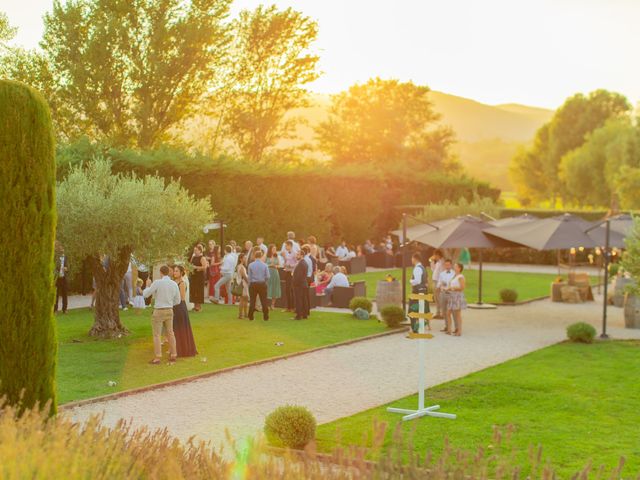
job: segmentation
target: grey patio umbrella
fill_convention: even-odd
[[[628,214],[619,214],[609,218],[610,222],[611,230],[621,233],[626,236],[630,231],[633,226],[634,220],[632,215]]]
[[[586,232],[589,237],[599,246],[605,246],[607,243],[606,235],[607,237],[606,225],[602,224],[598,225],[599,221],[594,224],[595,228],[591,229]],[[608,246],[612,247],[621,248],[626,248],[625,240],[626,234],[613,228],[613,222],[612,220],[609,232]]]
[[[538,250],[551,250],[568,249],[578,247],[592,248],[598,244],[585,231],[591,227],[591,223],[577,216],[566,213],[562,215],[501,227],[491,227],[484,230],[487,235],[494,238],[510,241],[520,245]]]
[[[436,227],[443,225],[452,220],[450,219],[446,219],[427,223],[419,223],[419,224],[407,227],[407,237],[406,241],[412,241],[416,238],[424,234],[428,233],[437,229]],[[396,236],[402,240],[404,244],[403,234],[403,230],[402,228],[394,230],[389,233]]]
[[[480,249],[487,248],[506,247],[519,246],[507,240],[488,236],[483,231],[492,225],[476,217],[470,215],[466,215],[448,221],[429,232],[423,234],[413,239],[415,241],[436,248],[476,248]],[[482,306],[482,250],[479,250],[479,291],[478,306]]]

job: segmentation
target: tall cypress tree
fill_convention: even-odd
[[[55,372],[57,347],[53,309],[54,294],[53,259],[56,217],[55,200],[55,147],[48,104],[37,91],[19,82],[0,80],[0,200],[0,240],[3,262],[0,272],[0,291],[3,299],[0,314],[0,397],[5,396],[10,404],[19,404],[22,410],[52,400],[52,414],[55,410]]]

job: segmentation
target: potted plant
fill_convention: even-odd
[[[625,240],[626,246],[626,251],[623,256],[622,263],[622,267],[631,278],[632,282],[625,286],[624,316],[626,328],[640,328],[640,290],[638,287],[638,279],[640,279],[640,221],[634,218],[634,224],[629,234]]]

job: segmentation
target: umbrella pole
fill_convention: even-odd
[[[603,339],[608,339],[609,337],[607,333],[607,319],[608,289],[609,275],[608,275],[610,255],[610,221],[608,218],[606,221],[606,233],[604,255],[604,286],[603,293],[604,297],[603,302],[602,331],[600,338]]]
[[[478,305],[482,305],[482,294],[483,274],[483,268],[482,251],[483,250],[479,249],[479,275],[478,296]]]
[[[468,307],[474,309],[495,309],[496,307],[495,305],[487,303],[483,303],[482,298],[483,273],[483,268],[482,251],[483,250],[479,249],[478,266],[479,270],[478,287],[478,303],[469,304]]]

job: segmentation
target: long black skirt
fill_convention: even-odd
[[[197,355],[197,351],[194,338],[191,327],[187,307],[185,301],[182,301],[181,303],[173,307],[173,311],[174,315],[173,320],[173,327],[176,340],[177,353],[178,357],[191,357]]]

